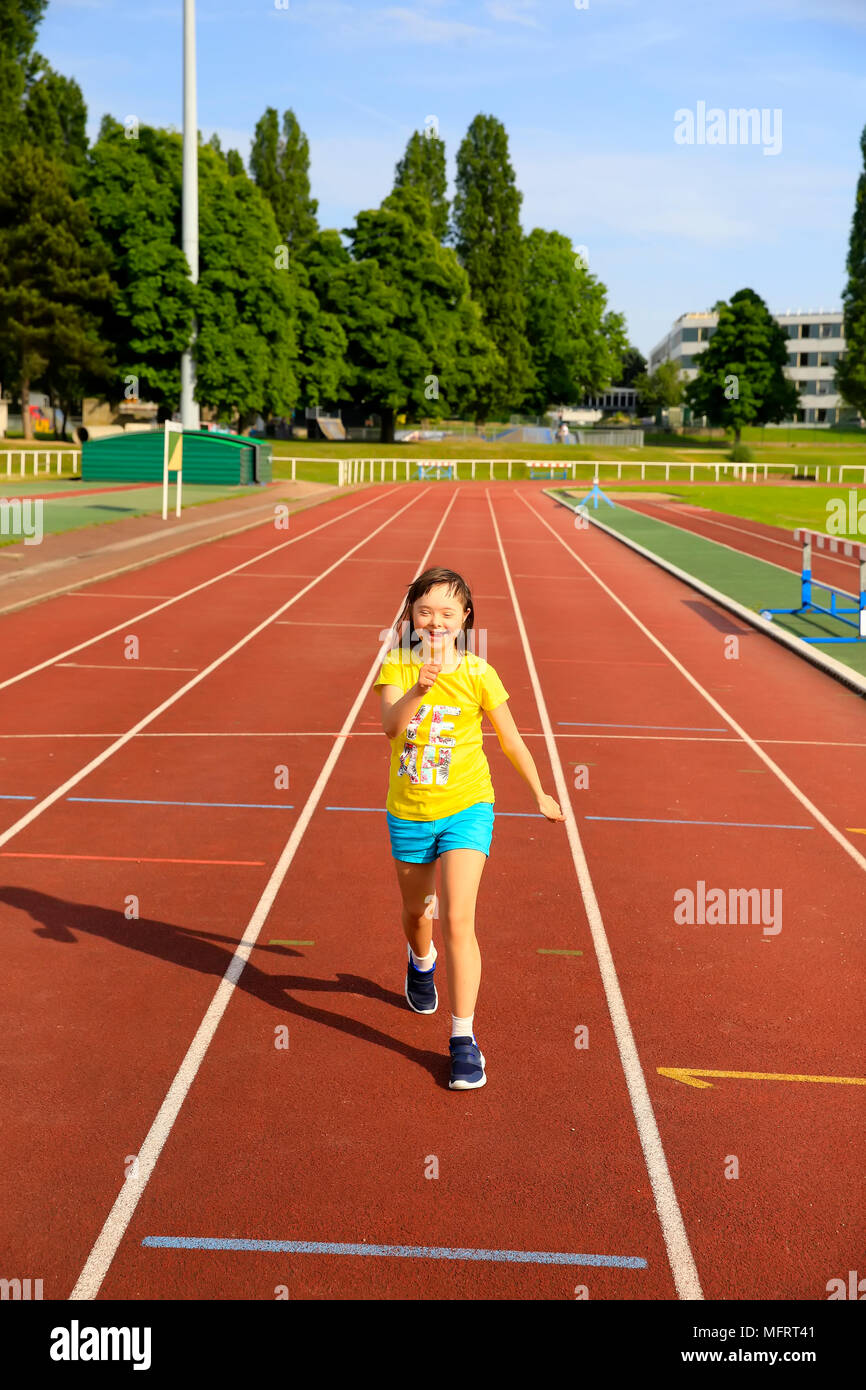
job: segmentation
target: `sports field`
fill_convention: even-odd
[[[2,920],[6,950],[5,1035],[16,1037],[4,1088],[5,1162],[18,1194],[1,1218],[8,1266],[42,1273],[45,1299],[289,1299],[820,1300],[861,1261],[865,1235],[863,921],[866,902],[863,699],[596,527],[581,530],[544,480],[380,484],[308,497],[283,531],[266,511],[279,489],[194,510],[218,529],[180,532],[189,516],[166,523],[164,550],[99,554],[129,521],[79,532],[40,599],[0,616]],[[516,722],[567,821],[546,822],[488,730],[497,819],[476,920],[484,967],[475,1027],[487,1059],[488,1085],[468,1094],[449,1091],[446,988],[437,1016],[413,1015],[403,995],[407,956],[384,818],[387,754],[373,685],[382,641],[414,576],[433,563],[453,567],[470,582],[488,657],[505,683]],[[684,535],[665,503],[620,498],[622,516]],[[50,535],[15,564],[37,570],[73,541]],[[719,551],[732,571],[758,557],[741,533]]]

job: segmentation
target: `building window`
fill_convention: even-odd
[[[817,423],[825,423],[826,421],[827,412],[826,409],[821,408],[816,411]]]
[[[789,324],[787,327],[787,333],[788,337],[794,339],[799,336],[799,326],[796,324]]]
[[[812,331],[813,325],[806,323],[800,324],[800,336],[803,338],[807,338],[813,336]]]

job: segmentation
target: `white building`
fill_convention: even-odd
[[[845,347],[842,311],[788,311],[774,316],[788,338],[788,363],[786,374],[797,383],[800,393],[800,406],[792,423],[829,426],[838,422],[844,404],[834,385],[835,366]],[[664,361],[676,361],[686,382],[697,375],[696,357],[704,351],[718,324],[718,315],[713,312],[683,314],[676,320],[667,336],[651,350],[647,371],[652,372]]]

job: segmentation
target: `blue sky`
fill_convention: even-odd
[[[394,5],[364,0],[223,0],[197,0],[199,126],[207,139],[213,131],[247,158],[254,125],[266,106],[293,108],[310,141],[312,186],[322,226],[347,227],[360,208],[375,206],[390,189],[395,165],[411,132],[434,116],[446,145],[452,179],[456,150],[473,116],[482,110],[504,121],[523,202],[521,224],[559,230],[588,251],[590,267],[608,286],[609,306],[626,314],[630,338],[646,354],[681,312],[704,309],[748,284],[776,311],[839,307],[866,109],[866,0],[589,0],[584,9],[573,0],[416,0]],[[88,106],[92,138],[104,113],[181,127],[181,0],[51,0],[37,46],[60,71],[79,80]],[[781,110],[781,149],[769,155],[760,143],[675,143],[675,111],[696,111],[701,101],[707,108]]]

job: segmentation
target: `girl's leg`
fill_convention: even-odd
[[[402,923],[405,934],[411,948],[418,957],[425,957],[430,953],[433,925],[433,915],[435,887],[435,861],[427,864],[419,864],[394,860],[403,902]]]
[[[481,978],[481,955],[475,932],[475,909],[478,890],[486,861],[485,853],[471,849],[448,850],[440,856],[441,889],[440,920],[446,954],[446,968],[452,1014],[460,1018],[468,1018],[474,1014]]]

